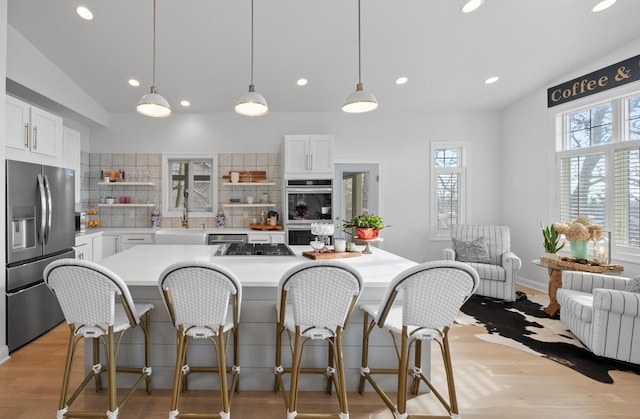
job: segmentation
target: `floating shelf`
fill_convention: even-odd
[[[227,204],[222,204],[223,207],[274,207],[277,205],[274,203],[256,203],[252,204],[231,203]]]
[[[123,204],[117,203],[115,204],[98,204],[99,207],[154,207],[157,205],[155,204]]]
[[[222,184],[225,186],[275,186],[275,182],[271,181],[268,181],[264,182],[235,182],[237,183],[229,182],[223,182]]]
[[[117,182],[99,182],[98,185],[105,186],[154,186],[156,185],[152,182],[134,182],[121,181]]]

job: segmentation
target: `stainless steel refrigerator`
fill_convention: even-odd
[[[64,318],[56,298],[44,283],[43,270],[52,261],[63,258],[75,258],[75,253],[72,248],[75,242],[74,170],[15,161],[6,160],[6,259],[7,343],[10,352],[23,346],[62,322]]]

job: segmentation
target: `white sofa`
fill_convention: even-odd
[[[576,337],[596,355],[633,363],[640,364],[640,294],[624,290],[629,279],[624,277],[573,271],[562,271],[562,288],[558,290],[557,299],[560,306],[560,320]]]
[[[466,262],[478,272],[480,281],[476,294],[511,301],[516,299],[515,286],[516,288],[515,272],[521,268],[521,261],[511,250],[510,228],[506,226],[455,225],[451,229],[451,237],[456,240],[468,242],[480,238],[484,238],[488,253],[488,263]],[[442,250],[442,259],[449,260],[459,260],[453,246]]]

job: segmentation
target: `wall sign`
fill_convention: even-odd
[[[640,80],[640,55],[639,55],[569,81],[563,83],[548,89],[548,108],[610,89],[635,81]]]

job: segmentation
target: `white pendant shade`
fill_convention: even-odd
[[[157,88],[153,85],[150,93],[144,95],[139,101],[136,108],[137,112],[143,115],[153,117],[166,117],[171,115],[172,111],[168,102],[164,97],[157,93]]]
[[[371,111],[376,109],[378,105],[375,96],[370,92],[363,90],[363,84],[358,82],[356,91],[350,94],[346,99],[342,109],[344,112],[351,113],[362,113]]]
[[[268,106],[264,97],[260,94],[254,91],[254,86],[253,84],[249,86],[249,92],[244,95],[237,103],[234,108],[236,113],[246,116],[261,116],[268,113]]]

